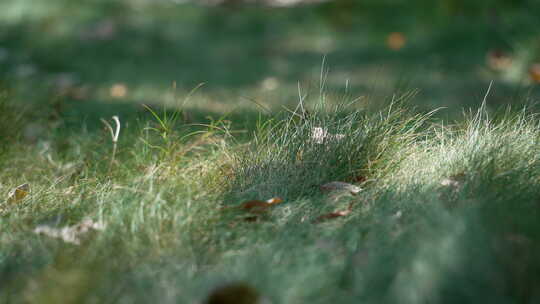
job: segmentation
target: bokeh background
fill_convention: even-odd
[[[495,81],[488,106],[530,103],[537,99],[540,75],[540,6],[536,0],[443,0],[439,1],[411,0],[209,0],[205,1],[173,0],[2,0],[0,4],[0,86],[20,101],[52,105],[54,114],[79,126],[81,120],[96,122],[98,118],[120,113],[124,117],[140,112],[142,103],[154,105],[177,103],[189,94],[192,99],[184,105],[187,120],[198,121],[208,117],[228,115],[234,123],[244,124],[263,107],[278,109],[298,103],[298,87],[311,96],[319,95],[321,68],[325,71],[325,90],[337,98],[369,98],[378,102],[396,93],[415,89],[417,96],[410,102],[422,111],[446,106],[438,115],[450,119],[458,117],[464,108],[477,108],[490,82]]]

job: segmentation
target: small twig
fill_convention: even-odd
[[[113,149],[112,154],[111,161],[109,165],[109,173],[111,172],[113,164],[114,164],[117,147],[117,142],[118,140],[121,127],[120,121],[118,116],[114,115],[112,118],[115,123],[115,127],[114,131],[113,128],[109,122],[103,119],[101,119],[102,123],[109,129],[111,136],[113,144]]]

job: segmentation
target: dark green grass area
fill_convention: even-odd
[[[527,69],[539,59],[536,7],[527,1],[503,6],[509,11],[472,14],[482,7],[449,0],[436,10],[423,0],[409,6],[397,0],[390,10],[387,1],[344,1],[286,8],[255,6],[200,6],[162,1],[3,1],[0,7],[0,303],[203,303],[225,285],[234,299],[218,303],[240,303],[256,294],[262,303],[532,303],[540,302],[540,121],[538,117],[538,89]],[[284,201],[255,217],[234,206],[250,200],[266,200],[277,197]],[[363,189],[355,195],[347,191],[325,192],[321,185],[334,181],[349,182]],[[494,68],[485,57],[492,50],[501,50],[513,59],[504,69]],[[399,51],[388,48],[386,40],[392,31],[405,34],[406,44]],[[117,143],[105,124],[115,130],[114,115],[122,123]],[[79,235],[89,223],[102,223],[101,228]],[[10,191],[27,182],[29,193]],[[323,222],[323,216],[337,212],[345,214]]]
[[[295,103],[297,81],[306,89],[318,90],[319,71],[324,55],[331,72],[327,84],[329,90],[341,91],[347,82],[351,94],[384,97],[397,91],[419,88],[422,97],[415,102],[426,111],[443,106],[448,107],[447,115],[451,118],[459,117],[462,107],[478,107],[479,93],[494,79],[498,89],[490,101],[493,106],[510,103],[521,104],[525,99],[538,99],[537,87],[531,86],[527,70],[538,59],[537,4],[523,4],[508,12],[498,9],[473,17],[456,13],[444,15],[420,1],[416,5],[367,3],[365,7],[354,8],[346,17],[341,9],[328,5],[301,6],[294,8],[261,8],[249,6],[208,8],[191,5],[179,5],[171,2],[123,1],[82,1],[75,4],[68,1],[57,0],[39,6],[31,1],[4,1],[0,8],[0,46],[3,54],[0,63],[1,77],[27,99],[39,102],[59,94],[87,103],[112,101],[109,89],[115,84],[124,84],[128,92],[120,98],[141,103],[162,103],[168,100],[165,93],[175,81],[179,91],[185,93],[204,82],[200,97],[192,101],[191,106],[201,105],[205,109],[216,108],[217,112],[225,113],[235,107],[250,104],[246,99],[255,99],[273,109]],[[486,60],[489,52],[500,51],[512,58],[512,65],[503,69],[494,68]],[[402,49],[394,50],[387,46],[388,35],[393,32],[402,33],[406,40]],[[336,18],[347,22],[335,22]]]

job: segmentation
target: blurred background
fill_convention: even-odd
[[[243,121],[248,112],[257,113],[261,106],[273,109],[294,105],[298,100],[298,84],[303,92],[315,97],[319,96],[321,68],[324,64],[326,91],[337,99],[363,97],[378,101],[399,92],[414,90],[418,92],[412,103],[422,111],[447,106],[439,115],[451,119],[458,117],[464,108],[477,108],[490,82],[495,82],[488,102],[490,106],[530,103],[538,99],[540,75],[540,6],[537,0],[259,0],[46,0],[1,0],[0,5],[0,87],[16,100],[40,105],[49,104],[52,109],[47,115],[64,117],[68,123],[116,114],[127,115],[141,112],[140,104],[169,105],[192,93],[191,100],[185,104],[185,119],[192,122],[209,116],[238,115],[235,120]]]

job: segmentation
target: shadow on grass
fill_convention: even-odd
[[[124,83],[131,88],[139,88],[147,98],[159,99],[153,91],[163,91],[175,80],[179,87],[188,90],[203,82],[207,83],[205,93],[211,96],[227,91],[233,94],[248,94],[259,89],[266,78],[275,79],[290,86],[282,89],[286,96],[294,96],[296,82],[304,83],[317,79],[322,58],[327,54],[330,71],[327,87],[333,90],[342,89],[346,80],[350,80],[350,92],[360,95],[368,93],[370,89],[381,94],[392,94],[395,89],[419,87],[423,92],[423,98],[416,103],[428,109],[445,105],[459,113],[462,106],[476,107],[480,100],[471,96],[480,95],[491,79],[501,77],[485,67],[485,56],[491,49],[511,49],[513,41],[508,40],[511,25],[502,22],[499,29],[493,24],[478,20],[472,23],[457,17],[448,21],[456,24],[439,24],[431,28],[421,28],[422,23],[414,22],[414,15],[405,15],[381,27],[369,22],[385,17],[379,12],[364,21],[358,21],[346,30],[333,27],[321,16],[319,5],[291,9],[223,8],[204,8],[187,5],[151,5],[141,8],[118,2],[100,2],[95,4],[86,3],[77,10],[69,6],[38,18],[26,18],[19,22],[5,23],[0,31],[0,46],[8,52],[10,57],[0,75],[15,82],[25,82],[39,90],[38,83],[46,82],[62,73],[70,73],[79,82],[95,88],[107,88],[116,83]],[[497,91],[501,103],[514,103],[513,97],[527,88],[515,83],[499,84],[507,89]],[[394,30],[406,34],[407,44],[399,51],[389,49],[386,44],[387,35]],[[17,77],[33,71],[36,75],[22,79]],[[517,36],[528,37],[533,30],[527,30]],[[219,100],[225,104],[234,103],[234,100]],[[539,94],[533,90],[531,95],[536,98]]]

